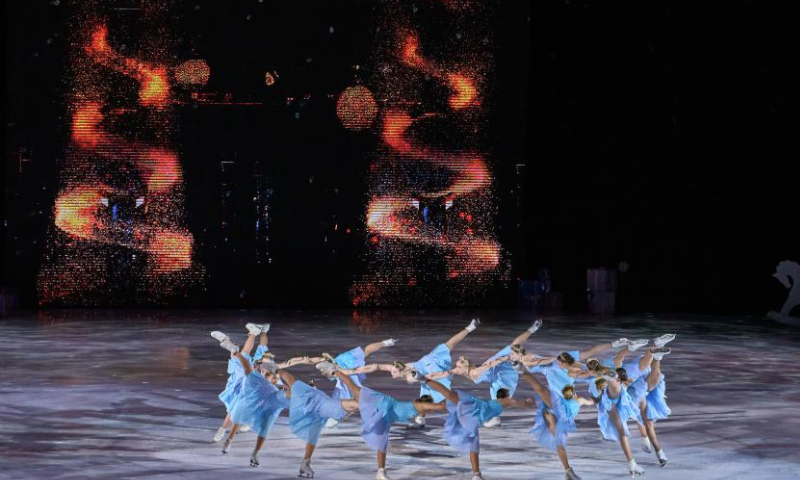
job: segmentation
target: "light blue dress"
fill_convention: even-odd
[[[444,344],[439,344],[436,348],[416,362],[412,364],[413,368],[421,375],[425,375],[437,372],[448,371],[452,370],[450,349]],[[444,400],[444,396],[423,383],[420,389],[420,396],[425,395],[431,395],[435,404]],[[449,389],[451,384],[450,376],[436,380],[441,384]]]
[[[666,384],[664,380],[664,376],[662,373],[660,380],[655,389],[648,391],[647,386],[646,377],[641,377],[631,384],[627,389],[635,405],[639,405],[642,400],[646,400],[645,416],[650,420],[654,422],[668,418],[671,414],[671,410],[666,402]]]
[[[641,422],[638,404],[634,403],[633,399],[626,388],[622,389],[618,398],[614,399],[608,397],[608,388],[603,390],[598,407],[598,426],[604,439],[611,441],[619,441],[620,438],[618,432],[610,418],[610,411],[615,410],[619,416],[623,429],[623,435],[629,437],[630,433],[627,424],[628,420],[633,419]]]
[[[284,391],[277,388],[257,372],[251,372],[245,379],[241,397],[237,402],[231,414],[231,418],[235,424],[248,425],[261,437],[266,437],[283,409],[289,407],[289,402]]]
[[[490,383],[490,391],[492,400],[497,398],[497,391],[504,388],[509,390],[509,396],[513,396],[519,380],[519,374],[507,361],[486,371],[482,376],[477,379],[475,383]],[[486,361],[492,361],[500,357],[511,355],[511,346],[507,346]]]
[[[407,422],[419,414],[412,402],[404,402],[398,401],[392,397],[366,387],[362,387],[359,398],[359,406],[362,422],[362,437],[367,445],[373,450],[385,452],[388,446],[390,428],[393,423],[400,422]]]
[[[289,422],[290,430],[298,437],[308,443],[316,445],[322,429],[328,418],[332,418],[338,421],[342,420],[346,415],[346,411],[342,408],[340,400],[333,398],[301,381],[295,381],[292,387],[292,393],[290,401]]]
[[[482,424],[500,415],[503,411],[502,405],[496,400],[487,401],[470,395],[460,390],[455,390],[459,397],[459,401],[456,405],[448,399],[447,404],[448,413],[443,430],[443,435],[448,444],[455,448],[462,454],[480,451],[479,436],[479,429]]]
[[[580,405],[576,399],[567,400],[551,391],[550,396],[551,408],[546,405],[538,395],[536,395],[537,404],[537,408],[534,425],[529,433],[535,436],[538,443],[544,447],[556,451],[558,446],[566,447],[568,433],[576,430],[575,418],[580,410]],[[556,423],[555,434],[550,431],[545,417],[545,413],[550,413],[555,417]]]
[[[336,362],[342,369],[355,369],[365,365],[365,356],[362,347],[358,347],[342,353],[335,357]],[[352,395],[347,387],[341,380],[337,378],[333,394],[333,398],[340,399],[352,399]],[[358,374],[349,376],[357,386],[361,387],[366,376],[362,374]]]
[[[551,364],[544,366],[542,366],[541,371],[545,376],[547,380],[549,389],[552,393],[555,393],[563,398],[562,390],[566,385],[575,385],[575,379],[568,374],[569,370],[561,368],[557,360]],[[570,354],[578,361],[580,357],[580,352],[577,351],[566,352]]]
[[[229,358],[228,362],[227,371],[229,375],[225,389],[219,394],[219,398],[226,407],[228,413],[232,412],[233,408],[241,393],[245,378],[244,369],[240,361],[236,358]],[[268,351],[268,347],[259,345],[253,358],[245,353],[241,354],[249,361],[252,362],[261,358],[264,353]]]
[[[662,373],[660,380],[655,389],[649,392],[646,398],[647,402],[646,415],[648,419],[654,422],[668,418],[672,413],[666,401],[666,384],[664,375]]]

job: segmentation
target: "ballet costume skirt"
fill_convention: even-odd
[[[604,389],[598,405],[598,426],[604,439],[610,441],[619,441],[620,437],[610,418],[610,412],[615,409],[622,423],[624,436],[631,436],[627,424],[628,420],[633,419],[641,423],[641,418],[638,403],[634,403],[634,401],[626,388],[622,388],[619,397],[615,398],[609,398],[607,389]]]
[[[307,443],[316,445],[325,422],[330,418],[340,421],[346,416],[346,411],[342,408],[340,400],[332,397],[316,389],[301,381],[295,381],[292,387],[289,410],[289,424],[291,432]]]
[[[436,348],[416,362],[411,365],[422,376],[437,372],[450,371],[452,367],[451,353],[449,348],[444,344],[439,344]],[[434,403],[438,403],[446,399],[443,395],[432,389],[427,384],[422,384],[420,390],[420,396],[425,395],[429,395],[433,397]],[[441,384],[449,389],[451,384],[451,379],[449,376],[436,380]]]
[[[259,437],[266,437],[283,409],[289,408],[289,401],[284,391],[277,388],[257,372],[251,372],[245,379],[241,397],[237,402],[231,414],[231,418],[234,423],[240,425],[245,424],[250,426],[253,431],[257,433]]]
[[[509,390],[509,396],[513,396],[519,380],[519,374],[507,361],[486,371],[482,376],[477,379],[475,383],[489,383],[490,387],[491,399],[497,399],[497,391],[504,388]],[[508,346],[498,352],[486,362],[492,361],[500,357],[511,355],[511,346]]]
[[[503,411],[502,405],[496,400],[487,401],[470,395],[457,389],[459,400],[456,405],[448,399],[447,403],[448,415],[445,421],[443,432],[443,436],[449,444],[463,454],[480,451],[479,444],[479,429],[482,424],[500,415]]]
[[[385,452],[388,446],[390,428],[393,423],[400,422],[407,422],[419,414],[412,401],[398,401],[390,396],[373,390],[367,387],[362,387],[359,398],[359,406],[362,423],[362,436],[367,446],[374,450]]]
[[[340,368],[345,369],[356,369],[365,365],[365,355],[362,347],[358,347],[342,353],[335,357],[335,361]],[[345,384],[341,380],[337,378],[333,394],[333,398],[338,399],[352,399],[352,395]],[[349,376],[357,386],[361,387],[366,376],[362,374],[358,374]]]
[[[228,413],[232,412],[233,407],[240,396],[245,379],[244,368],[241,363],[237,358],[229,358],[227,368],[228,378],[225,389],[219,394],[219,398],[225,406]],[[248,361],[252,362],[261,358],[264,353],[268,351],[268,347],[260,345],[253,357],[245,353],[241,353]]]
[[[552,407],[548,407],[539,395],[535,395],[537,402],[537,408],[534,425],[529,432],[541,446],[556,451],[558,446],[565,447],[567,442],[567,435],[577,429],[575,419],[581,407],[576,399],[567,400],[551,391],[550,396],[550,400]],[[556,418],[556,430],[554,435],[550,430],[545,417],[545,413],[550,413]]]
[[[647,402],[646,409],[646,418],[654,422],[668,418],[672,413],[666,401],[666,384],[664,375],[662,374],[656,388],[649,392],[646,397]]]

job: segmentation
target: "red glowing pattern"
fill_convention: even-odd
[[[378,106],[370,90],[363,86],[352,86],[344,90],[337,101],[336,109],[337,115],[345,128],[352,130],[363,130],[372,126],[378,113]]]
[[[350,290],[353,305],[416,304],[430,302],[468,303],[496,279],[505,275],[500,246],[493,233],[492,217],[495,208],[491,193],[492,175],[485,156],[474,140],[483,124],[479,114],[481,74],[488,64],[486,50],[474,41],[462,56],[453,57],[450,53],[437,55],[436,48],[423,42],[419,33],[408,26],[415,15],[398,13],[399,6],[386,17],[395,35],[393,44],[383,49],[385,61],[379,70],[386,73],[377,87],[381,94],[380,146],[370,167],[372,191],[367,207],[365,221],[369,250],[368,271]],[[443,8],[444,17],[460,26],[460,31],[469,31],[469,23],[482,15],[461,15],[474,12],[470,3],[461,3],[457,9],[450,5]]]
[[[173,70],[158,58],[169,58],[160,38],[147,39],[153,52],[148,59],[120,55],[109,39],[109,28],[105,22],[98,22],[86,29],[85,44],[73,56],[73,91],[70,97],[70,144],[61,177],[61,188],[54,205],[54,225],[56,230],[39,276],[40,303],[82,304],[107,304],[106,292],[133,279],[136,292],[118,291],[125,297],[138,292],[145,303],[179,292],[182,286],[197,282],[202,270],[192,262],[193,238],[183,225],[182,169],[178,153],[168,144],[174,129],[172,76],[183,85],[202,85],[211,73],[203,60],[188,60]],[[110,258],[125,259],[122,263],[109,264]],[[132,80],[137,90],[130,90]]]
[[[211,71],[207,62],[202,59],[192,59],[184,62],[177,67],[176,68],[174,74],[176,80],[184,86],[201,87],[207,84],[210,77]]]

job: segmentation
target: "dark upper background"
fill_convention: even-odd
[[[494,28],[494,70],[488,112],[488,139],[496,180],[499,239],[511,256],[514,280],[532,278],[539,267],[550,267],[556,289],[565,292],[568,309],[582,309],[586,267],[631,264],[626,277],[626,310],[760,313],[780,306],[787,293],[770,275],[780,259],[800,260],[800,242],[797,235],[798,180],[793,166],[797,161],[795,107],[790,107],[788,71],[796,54],[790,49],[788,8],[737,1],[726,4],[723,11],[676,10],[670,2],[494,1],[491,9]],[[181,112],[180,139],[185,172],[188,224],[202,246],[198,259],[208,268],[208,294],[189,298],[184,304],[227,306],[282,305],[347,305],[346,290],[359,268],[364,242],[362,218],[366,197],[367,155],[375,136],[341,129],[332,101],[324,98],[354,83],[353,65],[370,65],[377,14],[372,1],[252,2],[185,1],[179,8],[186,43],[212,66],[210,89],[258,98],[263,107],[185,109]],[[6,151],[4,177],[2,285],[20,288],[25,304],[35,305],[35,282],[50,222],[57,183],[56,161],[63,156],[67,133],[64,118],[71,1],[6,1]],[[255,241],[250,211],[256,161],[272,180],[274,217],[269,244],[272,265],[254,266]],[[276,69],[282,77],[273,90],[263,88],[263,71]],[[333,235],[323,243],[333,217],[354,231]],[[286,106],[281,98],[313,93],[306,106]],[[234,161],[223,173],[220,161]],[[527,165],[521,178],[515,165]],[[500,300],[513,305],[513,294]],[[220,198],[230,191],[226,208]]]

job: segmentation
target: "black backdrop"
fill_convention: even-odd
[[[488,135],[496,181],[499,239],[511,256],[514,280],[532,277],[540,266],[551,268],[556,288],[565,292],[568,308],[582,309],[586,266],[615,266],[624,259],[632,266],[626,277],[626,309],[635,311],[760,312],[780,306],[786,292],[770,275],[780,259],[800,259],[800,243],[795,232],[798,184],[793,165],[798,157],[789,129],[796,124],[789,99],[791,55],[787,12],[746,2],[731,2],[722,10],[679,10],[669,2],[491,2],[495,52]],[[277,305],[347,305],[347,288],[359,269],[365,242],[362,218],[366,200],[366,155],[375,140],[374,134],[344,131],[328,98],[353,82],[353,64],[369,65],[376,16],[375,1],[349,0],[340,2],[178,2],[187,45],[207,59],[214,71],[209,87],[265,102],[258,107],[185,109],[181,112],[180,141],[185,172],[188,223],[200,246],[199,261],[207,267],[206,293],[198,292],[176,304],[228,306]],[[17,0],[6,3],[6,152],[4,174],[2,285],[19,288],[27,305],[35,305],[35,285],[56,192],[56,160],[62,156],[68,133],[63,119],[72,2],[30,2]],[[249,210],[255,168],[268,173],[274,186],[269,265],[256,266],[253,224]],[[354,231],[321,241],[333,215]],[[263,87],[263,71],[276,69],[282,77],[271,91]],[[313,94],[305,107],[287,106],[278,99]],[[498,302],[513,305],[514,284]],[[220,161],[234,161],[222,176]],[[516,174],[518,163],[526,164],[522,179]],[[224,208],[219,200],[230,191]]]

